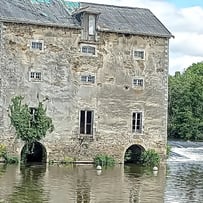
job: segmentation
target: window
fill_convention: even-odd
[[[142,133],[142,112],[133,112],[132,119],[132,132],[141,133]]]
[[[143,79],[133,79],[133,86],[143,87]]]
[[[82,39],[84,40],[91,41],[95,41],[96,39],[96,18],[97,14],[93,14],[85,13],[83,17],[82,27],[83,25],[82,33]]]
[[[93,111],[87,111],[83,110],[81,111],[80,112],[80,134],[94,135],[93,134]]]
[[[32,49],[37,49],[42,50],[42,42],[32,42],[32,47],[31,45]]]
[[[35,121],[36,121],[36,117],[37,109],[33,107],[31,107],[29,108],[31,117],[30,124],[31,126],[34,125]]]
[[[89,15],[89,35],[95,35],[95,31],[96,23],[95,15]]]
[[[144,60],[145,56],[145,52],[143,51],[138,50],[134,51],[134,58],[137,60]]]
[[[95,76],[91,75],[82,75],[81,78],[81,82],[88,83],[95,83]]]
[[[95,55],[96,54],[96,50],[94,46],[82,46],[81,50],[83,54],[84,53],[91,55]]]
[[[37,51],[43,51],[44,49],[44,41],[42,40],[32,40],[30,45],[30,49],[33,50],[37,50],[35,51],[39,50]]]
[[[41,76],[41,72],[30,72],[29,80],[32,81],[41,81],[42,77]]]

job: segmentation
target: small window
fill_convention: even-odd
[[[139,51],[137,50],[135,51],[134,52],[134,58],[137,60],[144,60],[145,56],[145,52],[144,51],[140,51],[139,49]]]
[[[43,51],[44,49],[44,44],[43,40],[33,40],[32,39],[31,44],[30,46],[31,50],[36,50]]]
[[[81,110],[80,113],[80,134],[94,135],[93,134],[93,111],[89,111]]]
[[[32,81],[41,81],[42,77],[41,76],[41,72],[30,72],[29,80]]]
[[[42,50],[42,43],[40,42],[32,42],[32,49],[37,49]]]
[[[91,55],[95,55],[96,53],[96,48],[93,46],[82,46],[81,50],[82,52],[83,53]]]
[[[95,83],[95,76],[91,75],[82,75],[81,78],[81,82],[88,83]]]
[[[132,132],[135,133],[142,133],[142,112],[133,112],[132,119]]]
[[[143,79],[133,79],[133,86],[136,87],[136,86],[139,87],[143,87]]]

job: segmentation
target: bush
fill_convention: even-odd
[[[158,166],[160,162],[160,157],[159,155],[155,150],[151,149],[146,151],[145,151],[141,153],[141,164],[145,166]]]
[[[17,164],[19,162],[18,157],[13,156],[9,156],[7,155],[5,159],[5,162],[8,164]]]
[[[97,155],[94,159],[94,161],[95,165],[106,166],[111,166],[115,165],[115,161],[113,157],[106,155]]]
[[[17,157],[13,156],[9,156],[6,149],[5,145],[1,144],[0,145],[0,158],[3,158],[6,164],[17,164],[19,161]]]

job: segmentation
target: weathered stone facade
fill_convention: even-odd
[[[140,145],[145,149],[154,149],[164,157],[166,153],[167,127],[167,86],[168,64],[168,37],[147,36],[105,32],[98,32],[96,41],[92,42],[82,41],[81,30],[72,28],[7,22],[2,22],[1,27],[0,47],[1,45],[0,73],[0,142],[5,143],[12,152],[20,155],[24,143],[15,139],[15,131],[11,128],[7,111],[11,98],[17,95],[25,96],[25,101],[31,107],[36,107],[39,98],[42,102],[46,97],[47,114],[53,119],[55,130],[41,142],[47,150],[47,160],[62,160],[69,156],[79,161],[92,161],[95,154],[106,154],[114,156],[118,162],[123,162],[126,150],[133,145]],[[93,111],[93,130],[91,135],[80,135],[80,114],[81,110]],[[132,118],[133,112],[142,112],[142,118],[141,133],[132,133]],[[81,53],[81,45],[94,45],[96,51],[95,55]],[[43,50],[32,49],[31,43],[34,39],[43,43]],[[81,75],[92,75],[96,78],[94,82],[81,82]],[[137,60],[133,54],[135,50],[144,50],[144,60]],[[41,80],[31,81],[30,72],[40,72]],[[133,86],[134,78],[142,79],[143,85]]]

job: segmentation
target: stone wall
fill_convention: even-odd
[[[21,95],[25,97],[25,101],[32,107],[37,106],[38,98],[42,101],[46,98],[47,113],[53,120],[55,128],[54,132],[48,135],[42,142],[47,150],[49,160],[62,160],[66,157],[72,157],[78,160],[91,160],[98,153],[113,155],[118,162],[123,162],[124,154],[128,147],[134,144],[142,145],[146,149],[154,148],[158,152],[164,157],[166,150],[165,148],[167,136],[167,92],[168,56],[168,39],[155,37],[126,35],[114,33],[98,33],[98,41],[93,43],[96,48],[96,55],[92,56],[81,53],[81,45],[88,42],[81,41],[81,31],[76,29],[46,27],[31,25],[4,23],[1,29],[0,88],[0,140],[10,147],[8,148],[15,153],[20,154],[23,144],[15,139],[14,130],[11,128],[7,110],[12,96]],[[79,116],[80,110],[94,110],[93,137],[90,139],[86,137],[81,137],[79,133]],[[132,133],[132,112],[139,111],[143,112],[143,132],[139,134]],[[44,50],[40,51],[32,50],[30,46],[31,40],[42,40],[44,43]],[[80,81],[80,77],[84,74],[93,74],[96,78],[95,83],[89,84],[85,84]],[[34,82],[30,81],[29,76],[30,71],[42,72],[42,81],[38,82]],[[145,50],[145,60],[135,60],[132,53],[136,49],[140,49]],[[144,78],[144,88],[133,87],[132,82],[133,78]]]

